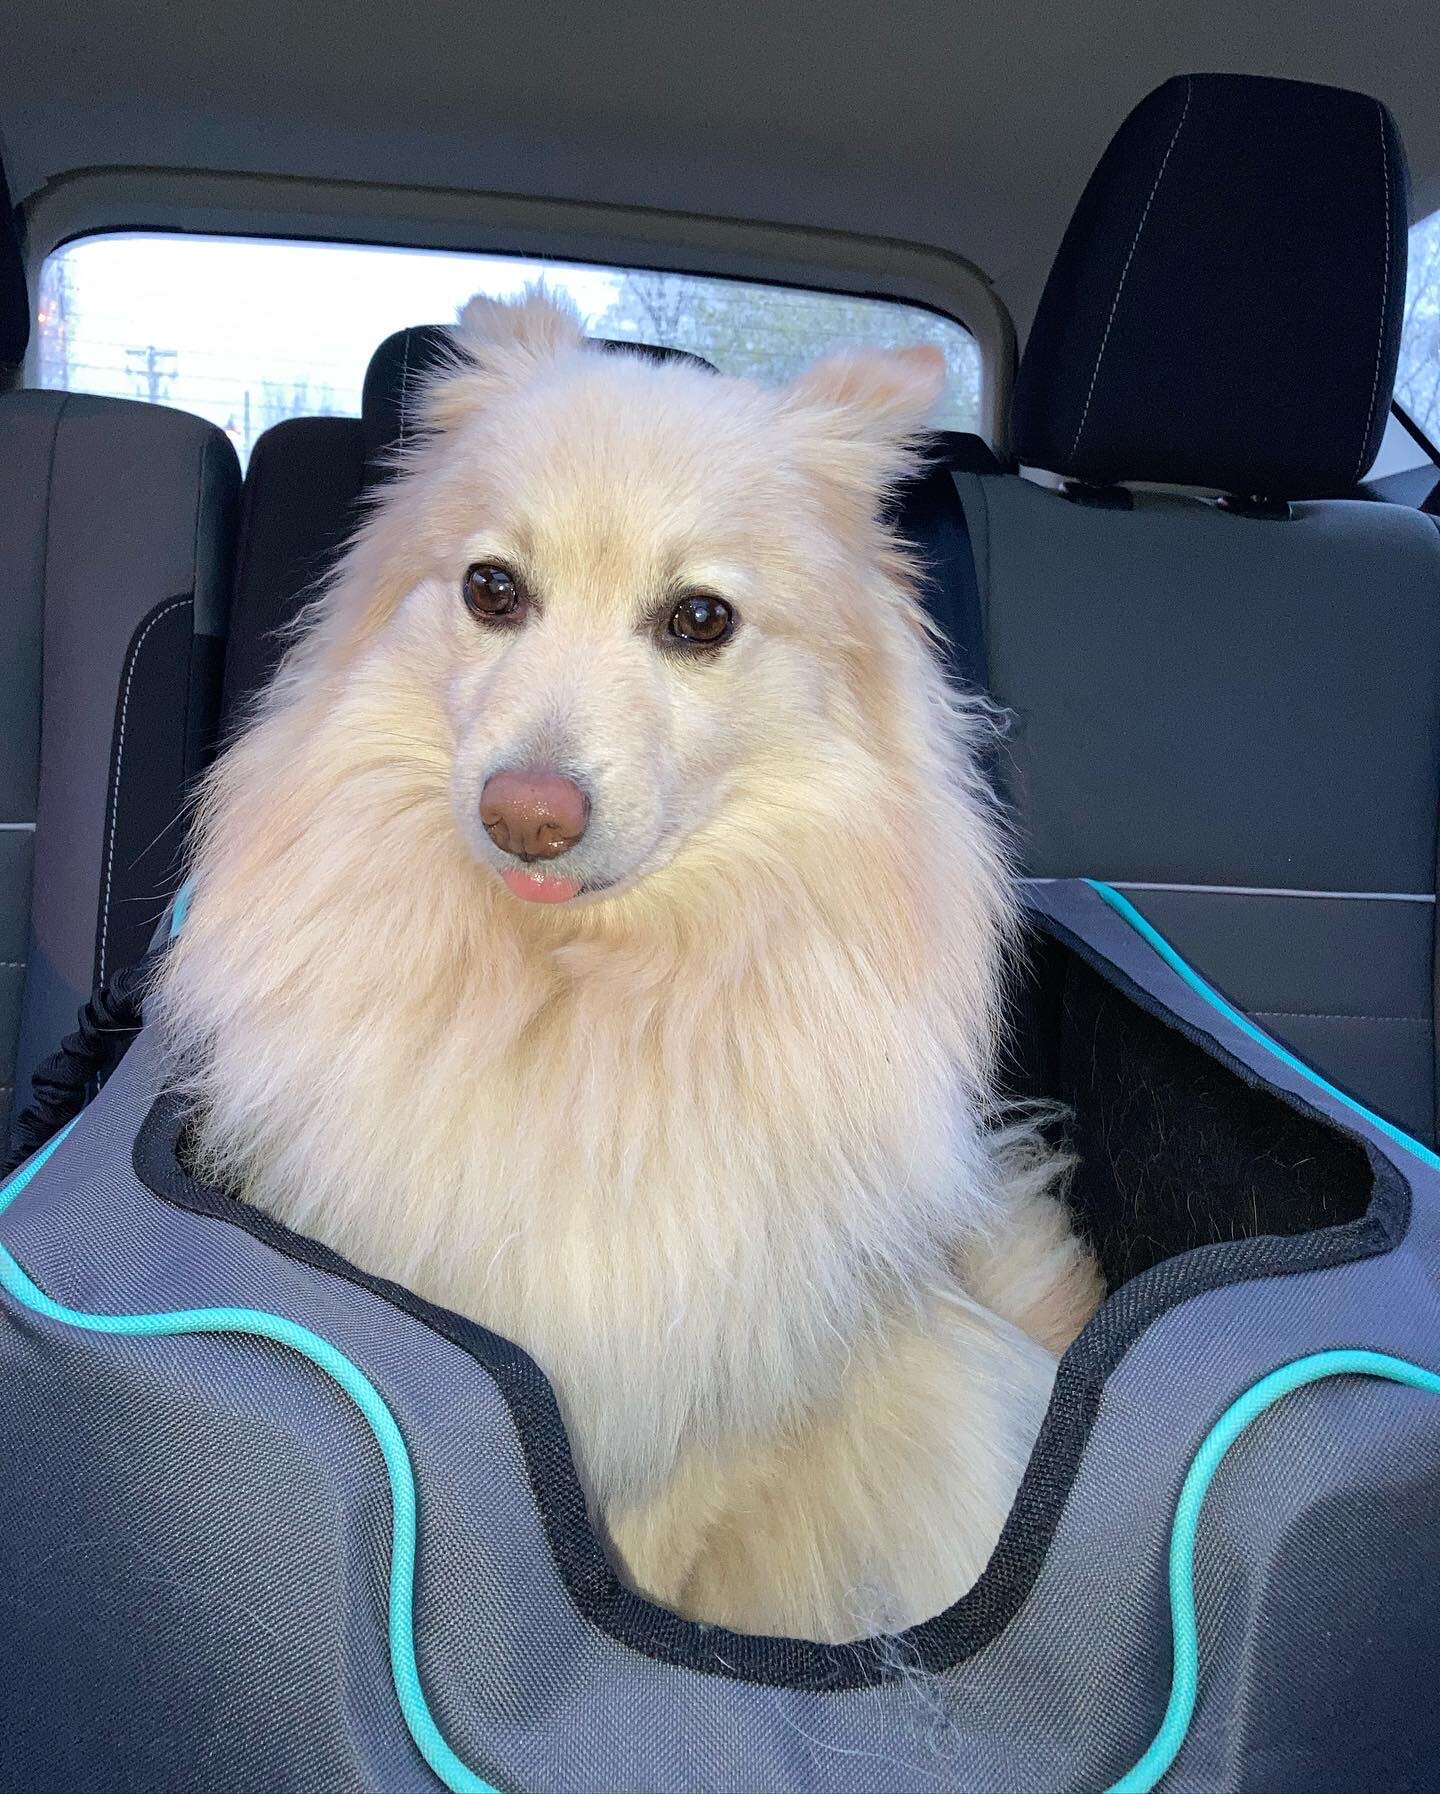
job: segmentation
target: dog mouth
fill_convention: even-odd
[[[534,872],[525,867],[507,867],[501,873],[502,880],[508,890],[522,901],[545,904],[558,904],[570,901],[581,894],[585,887],[580,880],[563,874]]]
[[[535,870],[528,866],[505,867],[500,874],[502,881],[513,896],[525,902],[552,905],[568,903],[584,895],[599,895],[608,890],[613,881],[592,879],[582,880],[566,873]]]

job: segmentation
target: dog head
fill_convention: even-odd
[[[914,464],[914,445],[943,386],[943,357],[929,348],[831,357],[782,390],[602,351],[585,343],[577,315],[541,292],[513,304],[475,298],[458,322],[455,361],[429,387],[421,431],[341,580],[327,631],[354,667],[382,662],[434,726],[424,764],[443,763],[450,818],[474,861],[515,900],[589,908],[631,893],[673,891],[691,872],[765,854],[774,866],[861,817],[878,854],[890,854],[905,831],[926,827],[925,791],[903,789],[896,768],[935,763],[936,692],[941,691],[901,552],[878,521],[887,489]],[[415,730],[395,730],[397,755]]]

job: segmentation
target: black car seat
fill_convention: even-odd
[[[221,644],[229,603],[232,538],[241,478],[235,451],[223,432],[197,418],[150,404],[33,389],[0,395],[0,813],[0,1157],[16,1088],[27,1089],[31,1069],[71,1027],[92,986],[141,956],[176,883],[187,793],[208,752],[217,716]],[[0,357],[22,355],[29,322],[10,315],[0,328]],[[0,283],[8,307],[25,304],[22,275]],[[11,273],[22,266],[12,234]]]
[[[1027,868],[1034,876],[1095,875],[1117,882],[1195,964],[1282,1041],[1382,1113],[1426,1139],[1436,1138],[1434,923],[1440,755],[1440,532],[1418,511],[1352,497],[1375,454],[1390,398],[1405,281],[1406,174],[1394,123],[1376,100],[1337,89],[1254,77],[1199,75],[1169,81],[1139,105],[1115,137],[1080,200],[1046,288],[1018,374],[1012,436],[1020,462],[1062,477],[1061,490],[1001,473],[960,473],[957,482],[977,571],[990,685],[1013,719],[1004,779],[1022,824]]]

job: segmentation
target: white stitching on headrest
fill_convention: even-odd
[[[1087,419],[1101,364],[1132,261],[1170,158],[1187,118],[1193,89],[1193,82],[1187,76],[1185,100],[1180,119],[1161,163],[1138,225],[1120,277],[1097,355],[1083,410],[1072,442],[1070,457],[1073,463]]]
[[[1385,239],[1385,258],[1379,323],[1371,394],[1355,472],[1351,483],[1358,484],[1365,471],[1365,453],[1373,423],[1386,324],[1391,273],[1391,205],[1384,106],[1377,99],[1375,103],[1380,126],[1381,157],[1384,187]]]

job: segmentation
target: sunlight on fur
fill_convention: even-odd
[[[997,1133],[992,1083],[997,1002],[1015,915],[1001,832],[974,763],[982,718],[948,689],[917,604],[907,557],[878,521],[885,492],[910,470],[944,375],[938,351],[864,352],[825,360],[784,390],[584,347],[576,315],[538,291],[511,305],[476,298],[460,317],[455,360],[425,394],[425,427],[328,585],[249,728],[212,773],[193,846],[197,891],[156,1003],[176,1074],[195,1098],[202,1169],[299,1231],[520,1343],[554,1382],[592,1508],[627,1581],[687,1615],[752,1631],[842,1640],[928,1618],[974,1582],[995,1543],[1049,1398],[1055,1357],[1095,1306],[1099,1284],[1054,1192],[1065,1168],[1023,1123]],[[588,828],[564,858],[522,868],[481,825],[481,795],[498,769],[563,773],[588,799]],[[696,590],[729,606],[734,630],[719,646],[691,650],[666,630],[679,596]],[[523,615],[490,622],[461,602],[468,568],[501,565],[527,597]]]

